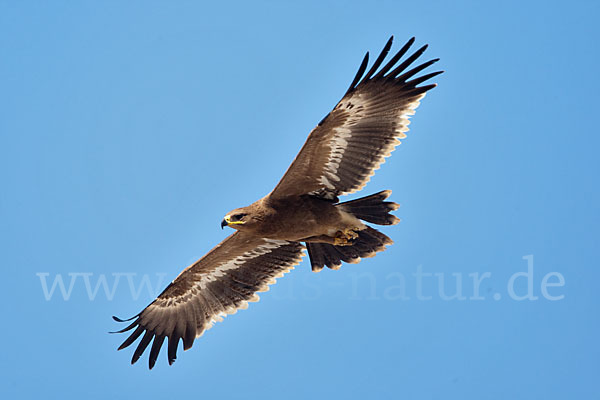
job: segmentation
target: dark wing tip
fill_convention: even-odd
[[[126,332],[132,329],[138,324],[138,319],[131,324],[124,328],[120,330],[114,331],[110,331],[108,332],[109,334],[122,333]],[[139,317],[141,313],[139,313],[128,319],[122,319],[118,317],[112,315],[112,319],[117,322],[122,323],[131,321]]]
[[[184,350],[191,348],[196,336],[196,324],[187,323],[181,324],[177,324],[173,327],[158,331],[141,322],[139,317],[124,329],[112,333],[122,333],[135,328],[118,348],[119,351],[132,345],[138,338],[144,334],[141,340],[139,341],[131,359],[131,365],[135,364],[143,355],[150,346],[148,361],[148,369],[153,369],[157,361],[161,349],[164,343],[165,339],[168,339],[167,352],[169,365],[173,364],[177,357],[177,348],[179,343],[183,338]],[[128,321],[115,317],[116,321]]]
[[[445,72],[443,71],[435,71],[437,72],[430,73],[411,80],[405,83],[411,86],[409,87],[419,87],[420,84],[427,81],[432,78],[441,74]],[[433,83],[429,86],[434,85],[431,87],[434,87],[438,85],[435,83]]]
[[[369,80],[378,69],[384,60],[387,56],[392,46],[393,40],[393,35],[388,41],[373,64],[369,70],[364,76],[361,81],[362,82]]]
[[[151,347],[149,358],[148,360],[149,364],[149,369],[152,369],[155,365],[161,348],[164,342],[165,336],[166,335],[155,335],[154,338],[153,343]]]
[[[369,58],[369,52],[367,52],[364,57],[358,70],[350,86],[347,91],[347,93],[352,91],[358,83],[363,75],[365,71],[368,64]]]
[[[389,49],[391,49],[394,39],[394,37],[392,34],[386,43],[386,46],[385,44],[384,49],[387,49],[389,52]]]
[[[369,52],[367,52],[352,82],[345,95],[353,91],[359,86],[371,80],[388,79],[395,81],[406,80],[415,75],[424,69],[440,60],[439,58],[434,59],[418,66],[407,72],[403,71],[425,52],[429,45],[427,43],[418,49],[404,61],[398,65],[396,65],[401,58],[405,55],[417,39],[413,36],[394,55],[382,68],[381,65],[391,49],[394,37],[392,34],[383,49],[369,70],[365,73],[369,59]],[[327,116],[318,124],[321,125]],[[428,79],[435,75],[430,74]]]
[[[136,330],[130,334],[130,336],[121,344],[117,350],[119,351],[131,345],[145,330],[145,328],[141,326],[138,326]],[[137,325],[137,320],[136,323]]]
[[[398,61],[401,57],[405,55],[407,51],[408,51],[415,41],[415,37],[410,38],[397,53],[385,64],[373,78],[374,79],[379,79],[383,77],[387,74],[390,70]]]
[[[416,93],[424,93],[438,86],[437,85],[436,83],[435,83],[427,85],[418,87],[415,89],[419,92]]]
[[[167,348],[168,360],[169,365],[172,365],[175,361],[177,357],[177,350],[178,344],[180,339],[173,334],[168,337],[168,344]]]
[[[112,318],[114,320],[117,322],[123,323],[121,322],[126,322],[130,321],[139,316],[139,314],[137,314],[132,317],[127,319],[122,319],[118,317],[113,315]]]
[[[110,331],[109,334],[122,333],[124,333],[132,329],[137,325],[138,325],[138,320],[135,321],[126,327],[120,330],[116,331]]]
[[[132,357],[131,362],[132,365],[136,363],[140,358],[141,356],[148,346],[154,335],[151,331],[146,331],[143,337],[139,343]]]

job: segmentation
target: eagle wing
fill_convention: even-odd
[[[135,329],[119,348],[120,350],[129,346],[143,334],[142,338],[134,352],[131,363],[135,363],[152,341],[149,359],[149,369],[153,368],[165,338],[168,338],[168,360],[170,365],[174,362],[179,341],[183,340],[184,351],[189,349],[197,338],[216,321],[221,321],[222,317],[247,307],[247,303],[259,300],[257,292],[268,290],[268,286],[301,261],[304,247],[300,243],[259,238],[244,233],[236,232],[224,240],[202,258],[184,270],[156,299],[137,315],[126,321],[134,320],[130,325],[115,333],[122,333]],[[119,322],[126,322],[116,317],[112,317]]]
[[[270,196],[276,198],[298,195],[309,194],[329,199],[335,199],[340,195],[348,194],[360,190],[394,149],[406,135],[410,117],[427,91],[437,85],[433,84],[417,86],[444,71],[439,71],[416,77],[414,76],[440,59],[434,59],[408,70],[407,69],[426,49],[427,45],[423,46],[401,63],[397,64],[415,41],[411,39],[379,70],[391,47],[393,38],[391,37],[379,56],[366,74],[369,52],[365,57],[352,83],[340,102],[335,107],[311,132],[303,147]]]

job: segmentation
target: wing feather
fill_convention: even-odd
[[[360,190],[406,135],[410,118],[427,91],[436,85],[417,86],[441,73],[440,71],[420,76],[417,75],[440,59],[434,59],[407,70],[428,48],[425,44],[400,63],[416,40],[411,38],[385,65],[381,67],[392,46],[392,36],[367,73],[368,52],[363,60],[356,75],[344,97],[310,134],[301,150],[271,194],[271,199],[308,194],[332,200],[339,196]]]
[[[304,247],[300,243],[257,238],[237,231],[218,245],[200,260],[184,270],[155,300],[136,316],[131,324],[116,333],[122,333],[135,329],[119,347],[119,351],[131,345],[142,335],[130,362],[136,363],[152,341],[148,360],[150,370],[154,367],[162,346],[167,338],[167,353],[169,364],[175,362],[179,341],[183,341],[184,350],[189,349],[197,338],[216,321],[220,321],[225,316],[247,307],[248,302],[257,300],[257,292],[264,291],[279,277],[290,270],[301,261]],[[118,322],[127,322],[115,317]]]
[[[363,77],[363,81],[366,80],[370,79],[372,76],[377,70],[389,52],[391,48],[393,41],[393,36],[391,36],[378,57],[367,74]],[[354,85],[350,85],[352,89],[354,86],[358,82],[354,82]]]

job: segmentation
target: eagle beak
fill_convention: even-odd
[[[232,221],[230,215],[226,215],[222,221],[221,223],[221,227],[222,229],[226,226],[237,225],[241,225],[245,223],[246,222],[240,221]]]

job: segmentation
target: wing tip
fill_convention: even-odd
[[[360,81],[367,67],[369,59],[369,52],[367,51],[364,57],[354,78],[351,84],[346,92],[346,94],[352,92],[358,84]]]
[[[127,319],[122,319],[118,317],[113,315],[112,318],[115,321],[121,323],[130,321],[134,319],[140,315],[138,314],[135,315]]]

